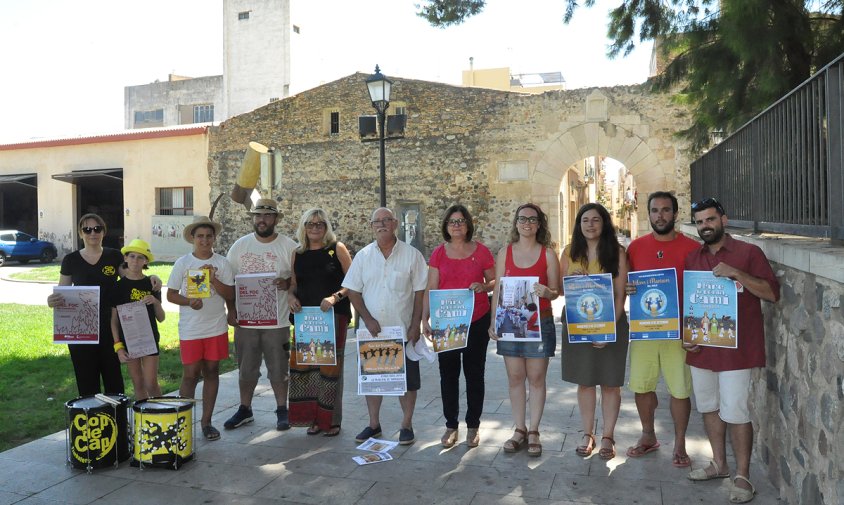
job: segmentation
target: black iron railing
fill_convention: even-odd
[[[761,231],[844,240],[844,138],[844,53],[835,60],[750,121],[700,158],[691,164],[691,192],[693,202],[713,195],[723,203],[732,224]]]

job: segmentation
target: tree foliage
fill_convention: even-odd
[[[611,11],[608,19],[609,57],[626,56],[642,41],[652,40],[668,63],[663,72],[651,81],[655,89],[674,92],[694,109],[693,125],[682,133],[696,149],[707,148],[713,131],[730,133],[805,80],[844,51],[844,0],[621,0],[620,5]],[[482,11],[486,1],[439,0],[429,3],[426,18],[434,27],[457,24]],[[581,4],[578,0],[560,0],[564,5],[563,21],[570,22]],[[582,7],[592,7],[596,0],[583,0]]]

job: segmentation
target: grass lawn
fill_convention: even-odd
[[[13,304],[0,304],[0,321],[4,322],[0,339],[0,413],[0,452],[66,428],[64,403],[78,397],[72,365],[66,345],[52,344],[52,310],[47,307]],[[181,380],[182,369],[178,345],[178,313],[167,313],[166,321],[159,324],[160,344],[159,382],[164,393],[177,390]],[[220,370],[223,374],[236,368],[232,343],[229,359],[220,363]],[[132,397],[134,393],[131,380],[122,366],[127,396]],[[54,266],[57,278],[58,266]],[[230,342],[233,341],[230,327]]]
[[[35,268],[27,271],[11,274],[9,277],[17,280],[58,282],[60,274],[60,262],[49,265]],[[173,266],[173,262],[152,262],[148,270],[144,271],[146,275],[156,275],[166,284]]]

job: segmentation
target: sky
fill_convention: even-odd
[[[195,77],[223,74],[222,0],[0,0],[0,142],[111,132],[124,128],[123,87],[165,80],[170,73]],[[372,73],[377,63],[386,76],[419,79],[459,85],[472,56],[475,69],[509,67],[512,73],[562,72],[568,89],[641,83],[647,78],[652,44],[642,44],[631,55],[610,60],[605,56],[609,42],[606,37],[607,11],[621,0],[597,0],[594,8],[579,8],[569,26],[563,23],[565,0],[489,0],[484,11],[461,25],[443,29],[431,27],[415,14],[417,0],[293,0],[293,20],[307,44],[300,53],[291,55],[293,68],[300,69],[300,75],[293,75],[294,91],[339,79],[355,72]]]

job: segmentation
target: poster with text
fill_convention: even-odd
[[[475,294],[471,289],[448,289],[446,290],[429,290],[429,296],[431,336],[435,352],[438,353],[467,347],[469,329],[473,313]]]
[[[319,307],[302,307],[300,311],[294,314],[296,364],[301,365],[336,365],[335,317],[333,307],[324,313]]]
[[[155,339],[146,304],[141,301],[136,301],[116,306],[118,316],[124,339],[127,353],[130,359],[134,359],[155,354],[158,350],[155,341]]]
[[[206,267],[202,269],[189,269],[187,272],[187,280],[186,297],[190,299],[195,298],[209,298],[211,295],[210,272]]]
[[[696,345],[730,348],[737,348],[738,342],[737,300],[738,293],[736,282],[728,278],[715,276],[711,271],[687,271],[684,274],[683,313],[683,342]]]
[[[523,277],[501,277],[499,281],[499,295],[495,315],[495,332],[503,341],[534,342],[542,342],[539,312],[539,298],[536,294],[533,287],[540,279],[535,276],[525,276]]]
[[[405,332],[402,327],[384,327],[379,335],[373,336],[364,328],[358,329],[356,333],[358,360],[358,395],[385,395],[402,396],[407,390],[404,345]]]
[[[273,282],[276,277],[275,273],[264,273],[240,274],[235,276],[237,318],[239,326],[248,327],[256,327],[275,326],[279,325],[278,316],[278,301],[277,288]]]
[[[630,340],[680,340],[680,312],[676,268],[640,271],[628,273],[628,284],[636,285],[636,292],[630,296]]]
[[[570,343],[607,343],[616,341],[615,313],[612,274],[591,274],[564,277],[563,284],[565,295],[567,326]]]
[[[62,305],[53,308],[53,343],[62,344],[95,344],[99,343],[100,315],[100,286],[57,286],[53,288],[53,293],[62,295],[65,301]]]

